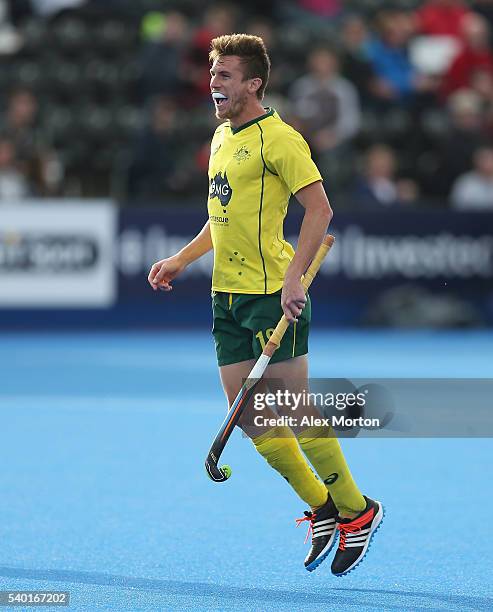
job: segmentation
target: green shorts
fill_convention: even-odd
[[[270,336],[283,314],[280,302],[281,290],[273,294],[263,295],[256,295],[219,292],[212,292],[213,327],[212,331],[214,338],[219,367],[252,359],[257,359],[261,354]],[[311,305],[309,295],[307,303],[296,323],[289,326],[284,336],[280,346],[273,355],[271,363],[282,361],[308,353],[308,339],[311,316]]]

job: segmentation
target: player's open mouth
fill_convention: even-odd
[[[212,95],[215,104],[218,108],[225,105],[227,103],[228,99],[225,95],[219,92],[213,92]]]

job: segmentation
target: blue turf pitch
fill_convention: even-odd
[[[0,340],[0,590],[70,590],[72,610],[197,610],[306,612],[328,610],[493,610],[493,532],[490,516],[493,500],[491,480],[492,440],[355,440],[342,442],[354,475],[364,492],[384,502],[387,515],[364,562],[348,576],[340,579],[331,576],[329,559],[311,574],[303,570],[304,534],[294,524],[304,509],[285,482],[267,467],[248,442],[236,433],[223,458],[233,467],[233,476],[225,485],[210,482],[202,466],[208,448],[226,409],[216,370],[212,343],[207,333],[154,333],[3,335]],[[315,332],[311,344],[311,375],[345,377],[396,376],[492,377],[493,335],[484,333],[439,334],[435,333]]]

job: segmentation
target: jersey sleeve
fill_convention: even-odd
[[[302,188],[315,182],[323,180],[317,167],[311,157],[309,146],[302,136],[293,129],[280,131],[278,134],[273,134],[266,144],[264,160],[267,167],[271,172],[275,172],[284,182],[287,186],[293,195]]]
[[[211,153],[214,151],[216,143],[219,141],[220,142],[221,135],[223,131],[229,125],[226,121],[217,127],[213,135],[211,140],[210,147]]]

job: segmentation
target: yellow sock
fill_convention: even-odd
[[[257,450],[271,466],[285,478],[301,499],[313,508],[319,507],[325,504],[327,500],[327,489],[314,473],[301,452],[297,441],[292,431],[287,427],[278,426],[272,429],[258,437],[251,439]]]
[[[298,434],[298,440],[302,450],[327,488],[339,512],[344,515],[351,515],[361,512],[366,507],[366,503],[354,480],[348,467],[339,443],[332,428],[324,427],[311,427]]]

